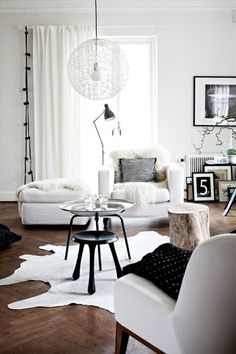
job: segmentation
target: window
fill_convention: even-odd
[[[153,81],[156,81],[153,76],[152,63],[152,58],[153,42],[147,39],[127,39],[120,42],[120,46],[126,55],[129,63],[129,77],[126,85],[114,99],[111,103],[112,106],[116,107],[116,113],[121,125],[122,133],[120,141],[120,145],[123,147],[139,146],[140,147],[149,145],[154,143],[156,138],[155,134],[157,133],[153,128],[153,121],[156,117],[153,116],[154,111],[153,92]]]

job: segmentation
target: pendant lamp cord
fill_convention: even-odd
[[[97,40],[97,0],[95,0],[95,36]]]

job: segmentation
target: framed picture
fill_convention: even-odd
[[[228,192],[229,188],[236,188],[236,181],[230,181],[224,180],[226,181],[219,181],[219,201],[222,202],[227,202],[228,200]]]
[[[235,201],[236,197],[236,188],[232,187],[228,187],[228,201],[224,209],[223,215],[226,216],[230,210],[232,206]]]
[[[198,172],[194,172],[193,174],[192,172],[193,188],[193,200],[196,201],[214,201],[215,199],[214,186],[214,173],[212,172],[204,173]]]
[[[227,192],[227,196],[228,200],[230,200],[232,196],[233,192],[234,194],[235,188],[236,187],[230,187],[232,186],[228,187]]]
[[[219,200],[219,181],[222,180],[231,180],[232,178],[232,166],[230,165],[225,165],[221,164],[219,165],[205,165],[203,166],[204,170],[204,172],[212,172],[214,173],[215,183],[215,200]]]
[[[187,201],[192,201],[193,199],[193,194],[192,181],[192,177],[186,177],[186,187],[187,197]]]
[[[194,104],[193,111],[194,111],[193,124],[195,126],[236,126],[236,76],[194,76],[193,94],[194,94],[193,100]]]

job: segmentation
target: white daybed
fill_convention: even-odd
[[[16,191],[20,216],[23,225],[68,225],[72,216],[71,213],[64,211],[59,208],[59,204],[68,201],[83,199],[90,191],[88,186],[83,181],[77,180],[70,180],[62,178],[58,178],[54,179],[51,179],[39,181],[31,182],[20,187]],[[84,225],[88,222],[89,218],[85,217],[80,217],[74,219],[74,224],[80,225]]]

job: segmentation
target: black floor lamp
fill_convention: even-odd
[[[105,121],[112,120],[116,118],[114,114],[109,108],[108,104],[105,104],[104,106],[105,108],[103,112],[93,121],[95,127],[99,138],[101,143],[102,149],[102,165],[104,165],[104,145],[98,129],[96,123],[96,122],[104,113],[104,117]]]

